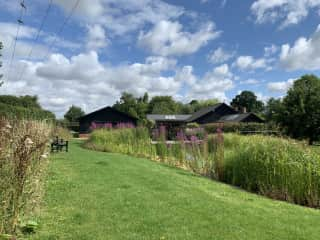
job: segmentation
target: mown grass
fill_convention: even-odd
[[[45,240],[66,239],[71,240],[140,239],[184,239],[234,239],[282,239],[319,239],[320,231],[319,225],[320,217],[319,210],[302,207],[261,197],[209,179],[194,175],[188,172],[145,159],[131,157],[119,154],[96,152],[80,148],[80,142],[72,142],[70,152],[54,155],[50,167],[45,200],[42,212],[38,220],[41,226],[37,233],[27,238],[34,240]]]

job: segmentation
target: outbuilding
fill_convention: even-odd
[[[90,132],[93,124],[96,125],[101,125],[108,124],[114,126],[118,124],[131,124],[135,126],[137,125],[137,121],[138,119],[127,114],[119,111],[117,109],[110,107],[107,107],[103,108],[85,115],[80,118],[79,119],[79,133],[82,134],[86,134]]]

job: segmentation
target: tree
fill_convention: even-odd
[[[138,119],[137,106],[137,100],[132,94],[125,92],[123,92],[121,96],[119,101],[118,101],[112,106],[116,109],[120,111],[128,114],[134,117],[137,117]]]
[[[215,105],[220,102],[218,101],[220,100],[213,98],[215,99],[199,100],[201,101],[196,100],[192,100],[189,104],[191,106],[192,110],[192,112],[195,112],[200,110],[201,109],[211,106]]]
[[[72,122],[78,122],[78,118],[79,118],[85,115],[84,111],[79,107],[72,105],[69,109],[65,114],[64,117],[67,121]]]
[[[241,94],[237,95],[232,101],[231,104],[234,108],[238,108],[240,110],[246,108],[247,111],[250,112],[260,113],[263,111],[264,107],[264,103],[261,101],[257,100],[257,97],[253,92],[249,91],[242,91]]]
[[[175,101],[171,96],[156,96],[152,98],[149,104],[149,108],[148,112],[154,114],[177,114],[178,112],[178,105]]]
[[[264,118],[265,116],[266,121],[275,123],[279,123],[282,121],[283,111],[283,104],[281,99],[270,98],[267,103],[265,109]]]
[[[314,141],[319,140],[320,136],[320,79],[313,75],[303,75],[299,80],[295,81],[293,87],[288,91],[286,96],[283,100],[283,115],[281,121],[283,126],[285,126],[288,134],[295,138],[306,138],[309,140],[309,144],[313,144]]]
[[[148,108],[148,106],[149,98],[147,93],[145,93],[143,97],[135,98],[134,95],[126,92],[123,92],[119,101],[118,101],[112,106],[116,109],[120,111],[128,114],[134,117],[138,118],[140,123],[145,123],[146,121],[146,115]]]
[[[0,44],[0,57],[2,57],[1,50],[3,49],[3,45],[1,41]],[[1,79],[3,76],[4,75],[0,74],[0,88],[3,84],[3,80],[2,82]],[[2,63],[0,60],[0,69],[2,67]]]

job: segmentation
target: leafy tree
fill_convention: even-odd
[[[145,123],[146,121],[146,112],[147,114],[148,108],[149,98],[147,93],[145,93],[143,97],[135,98],[132,94],[125,92],[123,92],[121,97],[120,100],[116,102],[113,106],[116,109],[120,111],[128,114],[139,119],[140,123]]]
[[[79,107],[72,105],[69,109],[65,114],[64,117],[67,121],[72,122],[78,122],[78,118],[79,118],[85,115],[84,111]]]
[[[257,100],[257,97],[253,92],[249,91],[242,91],[241,94],[238,95],[232,100],[231,105],[235,108],[241,109],[246,108],[247,111],[250,112],[260,113],[261,112],[264,110],[264,103],[261,101]]]
[[[283,126],[285,126],[287,130],[289,135],[296,138],[309,138],[309,144],[313,144],[314,141],[319,140],[320,136],[320,79],[313,75],[303,75],[299,80],[295,81],[294,85],[288,92],[286,96],[283,101],[283,109],[284,107],[283,115],[281,121]]]
[[[201,101],[196,100],[192,100],[189,104],[191,106],[192,110],[192,112],[195,112],[200,110],[201,109],[211,106],[215,105],[220,102],[219,101],[218,99],[210,99],[206,100],[199,100]]]
[[[2,57],[1,50],[3,49],[3,45],[1,41],[0,44],[0,57]],[[2,82],[1,79],[3,76],[4,75],[0,74],[0,88],[3,84],[3,80]],[[0,69],[2,67],[2,63],[0,60]]]
[[[121,97],[119,101],[118,101],[112,106],[116,109],[120,111],[128,114],[134,117],[138,117],[137,108],[137,100],[132,94],[125,92],[123,92]]]
[[[174,114],[178,113],[178,105],[175,101],[171,96],[156,96],[152,98],[149,104],[149,108],[148,112],[154,114]]]
[[[265,116],[266,121],[276,123],[280,123],[282,119],[284,109],[283,108],[283,104],[281,100],[281,99],[270,98],[267,103],[265,109],[264,118]]]

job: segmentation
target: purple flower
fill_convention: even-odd
[[[193,135],[190,137],[190,141],[193,143],[197,142],[198,140],[197,136]]]

